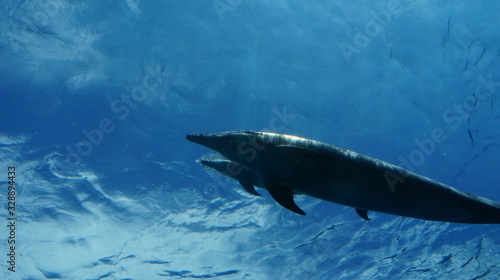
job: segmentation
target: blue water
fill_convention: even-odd
[[[467,192],[500,201],[500,40],[499,1],[298,1],[245,1],[231,0],[197,1],[25,1],[7,0],[0,9],[0,180],[1,184],[0,279],[454,279],[500,279],[500,227],[496,225],[468,225],[431,222],[370,212],[373,221],[365,222],[350,208],[305,197],[296,197],[297,204],[309,214],[302,217],[280,207],[266,192],[261,199],[248,194],[235,182],[202,167],[195,160],[212,152],[185,140],[185,134],[243,130],[272,131],[314,139],[394,163]],[[8,271],[7,169],[10,165],[16,167],[16,272]]]

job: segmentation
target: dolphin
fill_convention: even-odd
[[[231,131],[211,134],[190,134],[186,136],[187,140],[207,147],[220,153],[226,159],[208,160],[201,160],[202,164],[238,181],[248,193],[259,195],[255,187],[267,190],[274,200],[287,209],[301,215],[307,214],[294,202],[294,195],[300,194],[355,208],[358,216],[369,221],[368,210],[389,214],[426,220],[459,223],[482,224],[500,224],[500,203],[488,199],[464,192],[386,162],[317,141],[289,135],[265,132],[245,131]]]

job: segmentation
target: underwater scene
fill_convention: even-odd
[[[415,279],[500,279],[500,1],[472,1],[402,0],[304,1],[211,0],[207,1],[154,0],[84,1],[54,0],[5,0],[0,9],[0,279],[100,279],[328,280]]]

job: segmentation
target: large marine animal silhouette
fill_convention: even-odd
[[[233,131],[212,134],[190,134],[185,137],[190,141],[205,146],[218,152],[227,159],[202,160],[201,163],[214,169],[225,175],[238,180],[245,190],[254,195],[259,195],[254,187],[265,188],[280,205],[298,214],[305,215],[304,211],[298,207],[294,201],[294,194],[301,194],[355,208],[357,213],[365,220],[369,220],[367,210],[402,216],[434,221],[481,224],[500,224],[500,203],[464,192],[386,162],[320,142],[289,135],[263,132],[245,131]]]

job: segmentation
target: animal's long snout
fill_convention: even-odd
[[[186,139],[192,142],[199,144],[204,145],[204,142],[205,144],[207,138],[209,138],[209,137],[203,134],[188,134],[187,136],[186,134]]]

